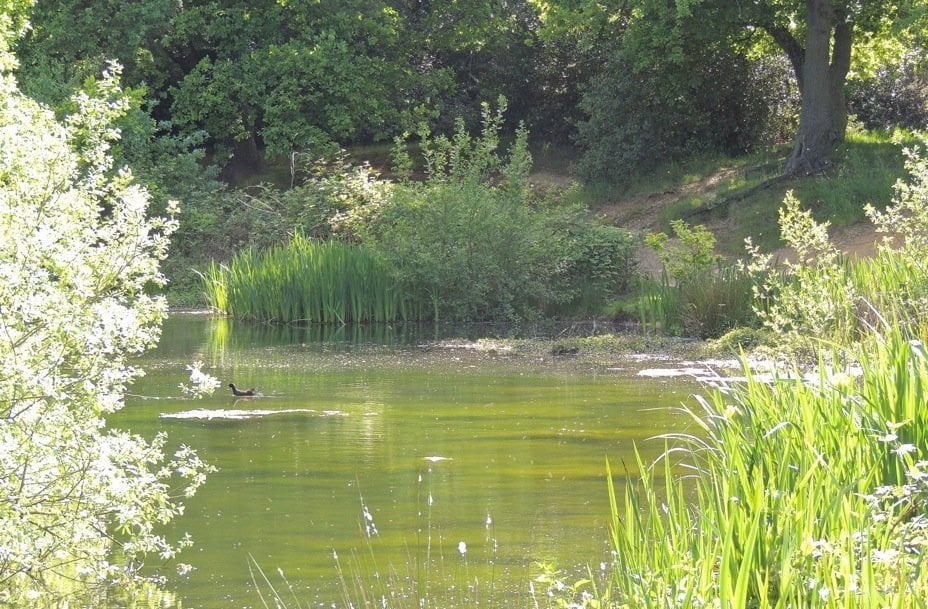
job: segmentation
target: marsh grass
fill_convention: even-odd
[[[337,324],[414,320],[420,317],[421,306],[406,294],[401,284],[393,279],[388,269],[370,252],[362,246],[334,241],[316,242],[297,234],[289,243],[260,251],[250,248],[240,252],[226,265],[212,264],[202,276],[206,296],[211,307],[235,318],[265,322]]]
[[[923,345],[894,330],[874,338],[860,353],[862,372],[857,378],[845,370],[829,373],[823,364],[813,378],[758,379],[745,366],[746,382],[720,387],[685,410],[698,431],[664,436],[670,447],[658,464],[637,463],[644,474],[639,482],[628,482],[621,503],[610,481],[614,549],[618,557],[613,585],[620,597],[619,607],[926,607],[928,588],[922,557],[928,546],[925,530],[928,517],[922,486],[928,472],[928,464],[920,460],[928,446],[928,409],[924,408],[928,379],[928,362]],[[654,484],[657,474],[674,481],[661,493]]]
[[[704,339],[716,338],[737,327],[752,326],[758,323],[753,307],[755,303],[752,291],[755,279],[751,274],[730,263],[719,263],[713,268],[709,268],[684,281],[674,281],[664,272],[659,280],[644,280],[639,285],[639,319],[646,332],[662,332],[673,335],[683,334]]]

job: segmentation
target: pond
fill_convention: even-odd
[[[171,564],[150,566],[167,573],[172,606],[191,608],[263,607],[273,584],[290,607],[330,607],[393,596],[438,598],[436,606],[531,605],[529,583],[543,564],[558,566],[569,583],[608,561],[609,507],[605,475],[607,458],[616,474],[633,470],[635,444],[649,461],[663,449],[663,442],[645,440],[657,434],[686,429],[686,417],[673,410],[699,388],[689,379],[643,378],[627,363],[583,364],[569,357],[512,355],[491,349],[440,348],[412,332],[380,329],[315,336],[308,330],[247,325],[201,315],[175,314],[166,322],[161,345],[141,362],[148,373],[131,388],[126,408],[112,418],[112,425],[149,437],[166,430],[170,446],[188,444],[218,470],[192,499],[171,534],[191,533],[196,545],[180,557],[196,569],[180,577]],[[196,359],[224,383],[222,389],[202,400],[183,399],[177,384],[186,380],[185,366]],[[226,386],[258,387],[258,398],[234,398]]]

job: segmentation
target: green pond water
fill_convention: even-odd
[[[201,315],[179,314],[166,321],[161,345],[142,360],[147,374],[131,388],[126,408],[112,418],[111,425],[150,437],[160,430],[168,433],[170,446],[188,444],[217,469],[172,529],[173,536],[189,531],[196,545],[180,557],[196,570],[180,577],[171,563],[150,566],[167,574],[168,606],[190,608],[264,607],[258,592],[269,595],[256,566],[293,607],[359,606],[364,597],[429,595],[438,606],[533,605],[528,584],[538,572],[537,563],[557,564],[569,582],[609,561],[606,458],[620,475],[633,465],[635,442],[649,461],[663,449],[663,442],[645,440],[657,434],[687,429],[686,417],[673,410],[700,389],[689,379],[641,378],[635,365],[624,362],[585,364],[571,358],[518,356],[423,346],[420,341],[432,338],[390,329],[348,331],[320,337],[306,330],[245,325]],[[224,383],[222,389],[202,400],[184,399],[177,385],[186,380],[185,366],[196,359]],[[230,380],[243,387],[258,386],[259,398],[234,398],[225,386]],[[418,606],[414,599],[400,606]]]

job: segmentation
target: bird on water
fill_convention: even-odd
[[[243,397],[252,396],[256,396],[255,387],[247,390],[239,390],[233,382],[228,385],[231,389],[234,396]]]

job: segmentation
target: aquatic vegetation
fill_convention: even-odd
[[[665,272],[659,281],[643,280],[641,284],[638,305],[639,318],[645,331],[651,333],[660,332],[672,335],[683,335],[701,338],[718,338],[734,328],[757,325],[757,315],[754,309],[756,301],[751,291],[757,280],[755,274],[747,272],[736,264],[719,262],[711,266],[694,270],[683,280],[674,280]]]
[[[621,503],[610,481],[614,549],[617,556],[612,587],[622,607],[926,607],[928,586],[922,559],[928,549],[928,458],[928,408],[928,357],[923,341],[928,335],[923,316],[928,279],[925,274],[926,208],[925,161],[915,154],[910,156],[911,185],[897,184],[894,206],[882,214],[869,210],[880,229],[903,236],[901,248],[887,240],[874,260],[850,263],[841,257],[828,238],[827,225],[816,222],[792,195],[787,197],[779,219],[784,237],[797,254],[778,272],[754,249],[752,271],[766,273],[754,293],[766,306],[755,308],[764,325],[778,337],[780,352],[814,354],[818,373],[809,378],[797,373],[767,381],[754,376],[745,362],[746,381],[720,385],[706,397],[695,398],[699,407],[683,408],[695,425],[693,433],[664,435],[668,450],[649,470],[639,457],[642,480],[627,483]],[[670,481],[665,491],[658,488],[661,480]]]
[[[330,324],[345,324],[353,322],[387,322],[420,318],[421,305],[407,295],[400,282],[394,280],[388,269],[365,247],[333,240],[322,242],[311,240],[297,233],[287,244],[260,251],[249,249],[241,251],[226,265],[212,264],[202,276],[208,299],[212,308],[234,317],[249,320],[286,323],[296,322]]]
[[[864,358],[861,377],[821,372],[815,384],[784,379],[768,383],[749,376],[745,384],[718,388],[709,398],[698,398],[698,408],[686,409],[698,430],[691,434],[667,435],[668,448],[661,463],[638,481],[628,483],[621,503],[612,485],[613,542],[617,555],[614,588],[625,607],[812,607],[880,606],[917,607],[928,595],[928,581],[919,565],[928,544],[928,514],[924,502],[928,462],[922,460],[928,444],[928,416],[922,404],[928,384],[928,363],[923,345],[896,332],[880,337]],[[664,492],[657,488],[661,478],[672,481]]]

